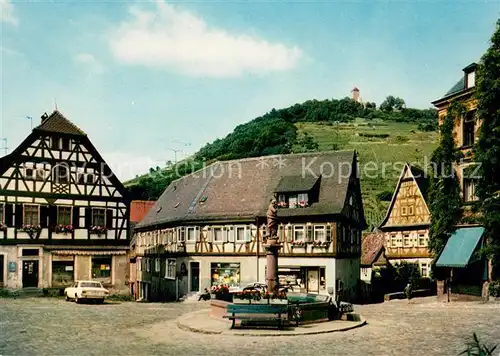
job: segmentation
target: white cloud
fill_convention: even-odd
[[[90,70],[96,73],[102,73],[104,68],[103,67],[100,63],[92,54],[86,53],[80,53],[76,55],[75,54],[74,61],[78,64],[80,64],[85,66]]]
[[[233,34],[223,29],[210,26],[202,19],[173,5],[158,1],[156,11],[146,11],[133,7],[129,8],[133,18],[122,23],[110,33],[110,45],[113,53],[117,59],[126,63],[171,70],[178,70],[186,74],[194,76],[225,77],[237,76],[246,73],[261,73],[287,70],[295,67],[302,56],[302,51],[296,46],[291,47],[278,43],[272,43],[265,40],[244,34]]]
[[[15,26],[17,26],[19,22],[17,17],[15,15],[14,7],[10,0],[0,0],[0,22],[5,22]]]

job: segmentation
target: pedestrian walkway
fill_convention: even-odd
[[[338,320],[311,324],[301,325],[298,327],[292,327],[281,330],[277,329],[261,329],[239,328],[230,329],[231,322],[226,320],[209,316],[210,309],[204,309],[202,310],[189,313],[183,315],[176,320],[177,326],[182,330],[205,334],[219,334],[241,336],[284,336],[309,335],[346,331],[365,325],[367,321],[361,316],[359,321],[344,321]]]

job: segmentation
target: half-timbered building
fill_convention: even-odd
[[[84,132],[56,110],[51,115],[43,114],[40,123],[13,152],[0,159],[0,282],[3,287],[18,289],[27,287],[46,288],[68,286],[72,281],[90,279],[102,281],[104,285],[113,290],[128,291],[128,222],[129,206],[123,186],[110,169]]]
[[[282,155],[217,162],[171,183],[141,223],[137,225],[132,243],[132,256],[137,268],[138,298],[150,300],[172,299],[221,284],[238,287],[254,282],[265,282],[266,259],[263,244],[266,233],[266,212],[271,198],[275,198],[278,204],[279,236],[282,247],[279,253],[279,279],[281,284],[290,283],[299,291],[339,295],[347,301],[355,296],[360,274],[360,261],[361,231],[366,227],[357,171],[357,156],[355,152],[331,152],[327,153]]]
[[[384,247],[386,259],[393,265],[403,262],[413,263],[419,265],[421,277],[428,277],[432,260],[432,257],[428,249],[430,218],[430,213],[426,202],[428,186],[428,181],[423,170],[405,163],[396,187],[386,215],[379,228],[384,233]]]

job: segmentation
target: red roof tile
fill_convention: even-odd
[[[142,220],[154,205],[157,201],[133,201],[131,202],[130,213],[130,222],[135,223],[142,221]]]
[[[384,235],[381,233],[370,233],[363,238],[362,243],[362,248],[361,265],[364,266],[372,265],[378,257],[380,252],[383,247],[384,239]]]

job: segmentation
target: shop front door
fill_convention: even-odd
[[[319,269],[308,269],[307,272],[307,292],[319,293]]]
[[[22,280],[23,288],[32,287],[38,287],[38,261],[23,261],[23,267]]]
[[[200,267],[199,262],[190,262],[190,291],[193,292],[199,292],[200,286],[199,276],[200,274]]]

